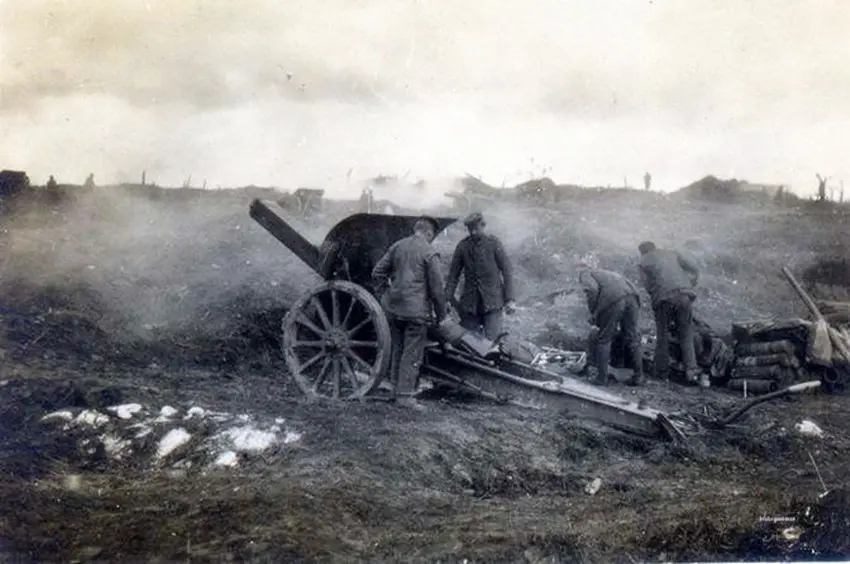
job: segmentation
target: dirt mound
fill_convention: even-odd
[[[747,182],[734,179],[722,180],[710,175],[678,190],[672,194],[673,197],[719,203],[736,203],[744,201],[772,201],[769,197],[761,193],[750,190]]]

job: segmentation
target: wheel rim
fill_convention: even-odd
[[[367,395],[379,384],[386,369],[390,346],[389,326],[380,304],[367,290],[353,283],[345,281],[331,281],[323,284],[298,300],[283,321],[283,348],[288,368],[301,390],[309,396],[338,399],[357,398]]]

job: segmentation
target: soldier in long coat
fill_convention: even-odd
[[[423,217],[417,221],[414,227],[414,234],[394,243],[376,264],[372,272],[373,281],[390,323],[392,346],[390,377],[395,384],[395,395],[399,403],[419,408],[414,398],[427,337],[427,325],[429,320],[435,317],[438,323],[446,317],[447,307],[438,254],[431,244],[440,227],[433,218]]]
[[[454,252],[447,281],[445,293],[450,302],[458,311],[462,326],[470,331],[483,332],[488,339],[495,340],[503,334],[503,312],[511,313],[515,309],[513,272],[511,263],[501,241],[496,236],[483,232],[486,224],[480,211],[469,215],[464,221],[469,235],[459,243]],[[455,293],[462,274],[464,281],[460,301],[456,300]]]

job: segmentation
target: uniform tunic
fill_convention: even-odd
[[[455,250],[451,264],[446,287],[446,295],[452,300],[462,273],[464,280],[459,306],[461,314],[480,316],[501,309],[506,302],[514,300],[514,291],[512,266],[502,243],[497,237],[489,234],[482,234],[467,237],[460,242]]]

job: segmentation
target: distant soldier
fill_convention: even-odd
[[[90,173],[87,177],[84,183],[84,187],[87,188],[93,188],[95,187],[94,178],[94,174]]]
[[[643,178],[644,182],[645,190],[648,191],[651,189],[651,176],[649,172],[646,172]]]
[[[431,244],[439,229],[438,221],[424,216],[415,223],[413,235],[394,243],[374,267],[372,275],[375,286],[390,323],[392,342],[391,379],[395,385],[395,396],[401,404],[416,408],[421,408],[414,399],[420,368],[423,361],[428,319],[432,317],[432,308],[438,323],[446,317],[447,307],[440,267],[439,256]]]
[[[480,212],[473,212],[464,221],[469,235],[459,243],[454,252],[446,287],[446,294],[451,303],[457,308],[461,319],[461,325],[468,330],[482,332],[492,341],[503,334],[502,312],[512,313],[515,309],[512,265],[500,240],[495,236],[484,233],[485,223],[483,216]],[[455,293],[461,274],[465,277],[461,299],[457,303]]]
[[[826,201],[826,189],[827,185],[828,177],[823,177],[819,174],[815,174],[818,180],[818,201]]]
[[[629,384],[637,386],[644,382],[640,336],[638,330],[638,322],[640,307],[639,292],[632,282],[619,273],[591,267],[584,263],[579,265],[579,280],[586,297],[593,325],[598,328],[590,344],[589,351],[593,358],[596,368],[594,383],[607,386],[609,379],[608,372],[612,343],[618,335],[622,335],[626,347],[630,354],[630,359],[634,372]]]
[[[709,387],[710,383],[708,375],[703,373],[697,364],[695,351],[692,306],[696,298],[694,290],[699,278],[699,269],[677,251],[657,249],[653,242],[645,241],[638,246],[641,256],[639,270],[642,282],[652,301],[657,334],[654,361],[655,376],[664,379],[669,378],[669,343],[671,322],[675,321],[688,383],[696,383],[698,379],[701,387]]]
[[[46,188],[49,192],[54,193],[58,191],[58,185],[53,175],[50,175],[46,185]]]
[[[361,212],[366,213],[372,213],[373,209],[373,193],[371,187],[364,187],[361,192],[360,201]]]

